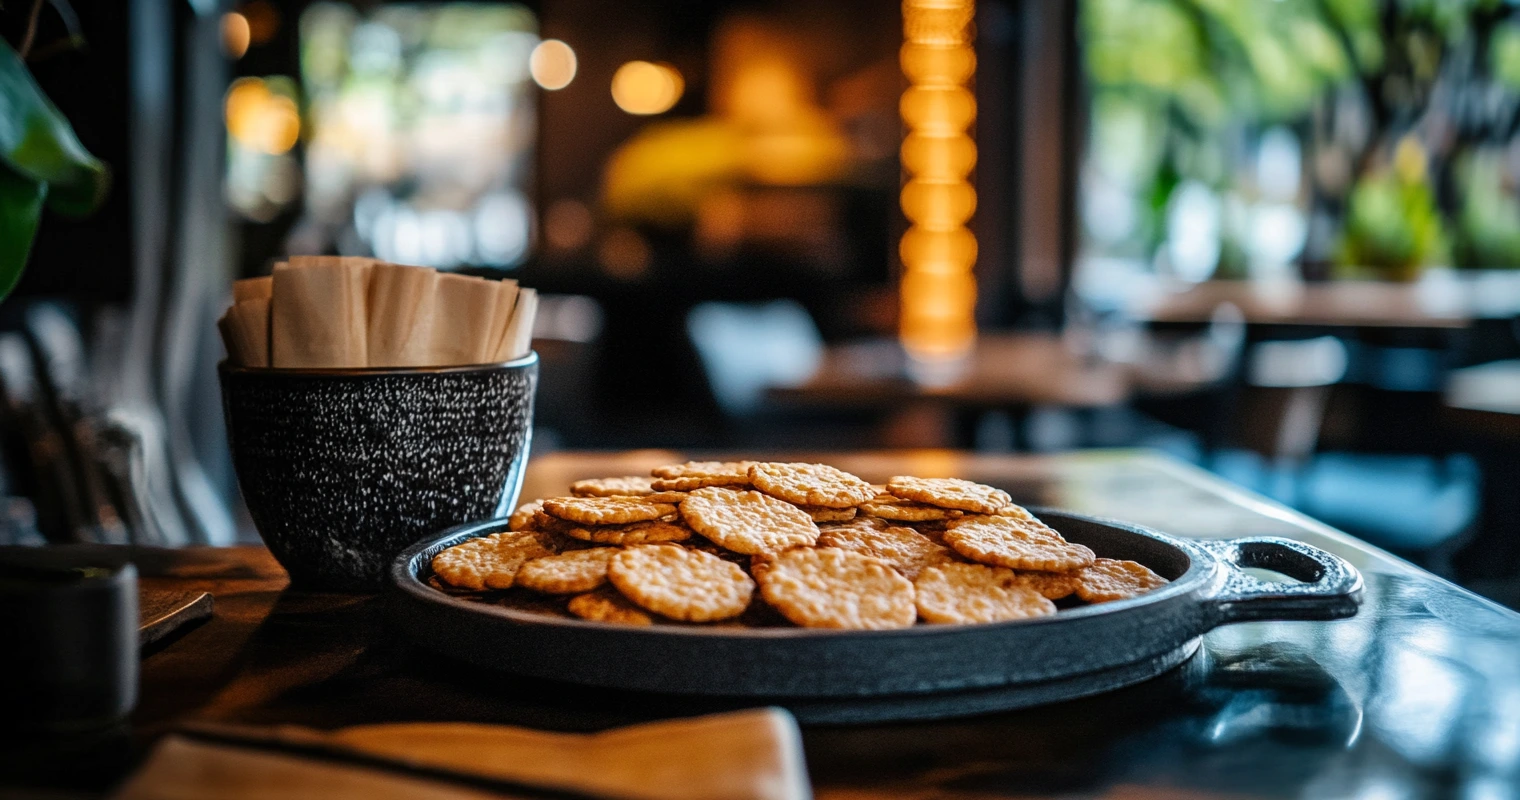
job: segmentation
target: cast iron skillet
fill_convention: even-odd
[[[836,631],[793,628],[753,629],[666,625],[637,627],[558,618],[457,598],[427,585],[432,557],[445,548],[474,537],[505,530],[505,519],[460,526],[410,547],[393,562],[388,606],[393,622],[415,642],[438,653],[473,664],[537,678],[636,691],[738,698],[789,698],[806,702],[965,692],[995,695],[994,706],[1006,708],[1067,699],[1143,681],[1183,662],[1197,650],[1200,635],[1221,625],[1254,620],[1335,620],[1355,615],[1361,599],[1362,576],[1343,559],[1314,547],[1286,539],[1259,537],[1225,540],[1183,540],[1137,526],[1058,511],[1032,509],[1069,540],[1087,545],[1102,557],[1138,560],[1172,582],[1138,598],[1064,610],[1051,617],[978,625],[921,625],[892,631]],[[1295,584],[1263,582],[1241,568],[1268,568],[1304,582]]]

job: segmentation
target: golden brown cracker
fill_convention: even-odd
[[[598,547],[578,550],[538,558],[525,562],[516,574],[515,585],[546,594],[572,594],[588,592],[606,583],[607,563],[619,550],[614,547]]]
[[[814,544],[819,534],[817,526],[807,514],[793,505],[757,491],[742,491],[718,487],[709,487],[694,491],[680,507],[682,518],[696,531],[724,548],[749,555]]]
[[[692,537],[691,530],[680,524],[658,520],[618,525],[584,526],[570,524],[558,529],[559,533],[580,541],[623,546],[654,543],[683,541]]]
[[[572,495],[582,497],[639,496],[652,494],[654,491],[651,485],[652,479],[646,476],[622,476],[618,477],[595,478],[577,481],[571,484],[570,489]]]
[[[1059,600],[1070,596],[1076,592],[1079,584],[1080,571],[1066,573],[1025,571],[1017,574],[1019,583],[1032,589],[1051,600]]]
[[[797,505],[833,508],[851,508],[875,496],[871,485],[857,477],[834,467],[822,464],[794,462],[758,462],[749,467],[748,475],[751,483],[762,492]]]
[[[818,506],[797,506],[802,510],[816,523],[833,523],[851,521],[857,514],[857,510],[853,508],[833,508]]]
[[[1069,572],[1092,564],[1094,557],[1092,551],[1084,546],[1067,542],[1060,534],[1037,520],[990,515],[967,516],[950,524],[944,535],[945,543],[963,556],[981,563],[1021,570],[1053,572]]]
[[[912,584],[884,561],[837,548],[796,548],[781,553],[768,560],[758,577],[763,598],[791,622],[805,627],[846,629],[885,629],[911,626],[917,615]]]
[[[520,505],[517,510],[510,515],[508,521],[508,528],[512,531],[520,531],[532,529],[535,515],[542,511],[543,499],[537,499]]]
[[[978,564],[948,563],[924,569],[914,581],[918,615],[927,622],[955,624],[983,623],[1051,615],[1057,612],[1054,604],[1035,590],[1023,584],[1011,570]]]
[[[474,590],[510,588],[520,567],[527,561],[554,554],[546,537],[534,531],[496,533],[471,539],[442,551],[432,559],[431,566],[435,575],[451,586]]]
[[[861,504],[859,509],[862,514],[893,521],[910,522],[940,521],[962,517],[965,512],[906,500],[888,494],[875,497]]]
[[[1076,594],[1086,602],[1099,603],[1129,598],[1143,594],[1166,585],[1168,581],[1145,566],[1133,561],[1098,558],[1091,565],[1077,572]]]
[[[746,486],[750,484],[748,471],[753,461],[733,462],[687,462],[683,464],[658,467],[651,472],[653,476],[652,487],[657,491],[689,491],[710,486]]]
[[[1011,498],[1005,491],[970,481],[953,478],[926,479],[909,476],[897,476],[890,479],[887,485],[889,493],[899,498],[941,507],[962,510],[982,514],[994,514],[1011,504]]]
[[[739,566],[707,553],[670,544],[652,544],[625,548],[609,561],[608,577],[613,586],[627,598],[642,608],[673,619],[690,622],[706,622],[737,617],[748,605],[754,592],[754,582]]]
[[[897,526],[875,525],[834,525],[822,530],[817,545],[821,547],[836,547],[879,559],[888,563],[910,580],[916,577],[924,568],[953,561],[952,551],[909,528]]]
[[[644,626],[653,625],[654,618],[610,587],[603,587],[590,593],[578,595],[570,599],[567,608],[572,614],[583,619],[593,621]]]
[[[675,513],[677,507],[673,504],[647,502],[641,498],[627,497],[561,497],[544,500],[544,511],[555,517],[584,525],[600,525],[623,524],[654,520]]]

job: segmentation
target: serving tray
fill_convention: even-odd
[[[442,550],[471,538],[507,529],[505,519],[460,526],[408,548],[392,565],[388,610],[395,625],[419,646],[471,664],[537,678],[647,693],[706,696],[750,703],[771,702],[801,711],[803,721],[866,721],[974,713],[1053,702],[1115,689],[1151,678],[1187,660],[1198,649],[1200,635],[1221,625],[1254,620],[1331,620],[1354,616],[1361,600],[1362,578],[1344,559],[1300,542],[1272,537],[1184,541],[1140,526],[1047,509],[1030,509],[1069,540],[1089,546],[1098,556],[1139,561],[1172,582],[1136,598],[1063,610],[1053,616],[980,625],[924,625],[885,631],[712,627],[672,624],[638,627],[561,618],[454,596],[429,585],[431,558]],[[1301,582],[1265,582],[1244,569],[1268,568]]]

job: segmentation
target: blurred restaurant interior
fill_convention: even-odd
[[[224,355],[214,329],[236,278],[263,275],[288,254],[350,254],[521,281],[543,293],[533,344],[542,358],[533,451],[646,448],[698,451],[938,448],[1034,453],[1090,448],[1155,448],[1194,463],[1514,607],[1520,596],[1520,8],[1486,0],[983,0],[979,2],[548,0],[533,3],[354,0],[52,0],[0,8],[0,37],[28,44],[27,66],[90,151],[111,167],[114,185],[101,208],[83,219],[45,217],[21,283],[0,310],[1,542],[257,542],[230,465],[215,368]]]

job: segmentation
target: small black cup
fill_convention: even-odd
[[[0,648],[6,651],[0,658],[0,732],[73,733],[101,728],[122,721],[135,705],[138,685],[138,600],[136,570],[123,555],[68,547],[0,547]]]
[[[538,359],[536,353],[502,364],[461,367],[390,369],[279,369],[220,366],[222,396],[234,466],[246,504],[264,542],[299,587],[339,591],[371,591],[381,589],[391,561],[410,544],[430,533],[469,521],[506,515],[517,498],[530,445]]]

